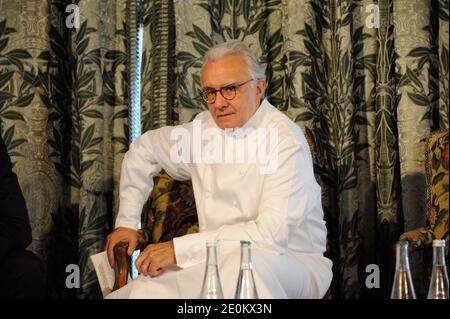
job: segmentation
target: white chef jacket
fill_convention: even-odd
[[[331,261],[323,256],[326,246],[326,230],[321,203],[321,190],[314,177],[312,159],[307,142],[300,128],[265,99],[255,113],[242,128],[247,133],[235,134],[236,130],[220,130],[208,111],[200,112],[192,122],[173,127],[166,127],[146,132],[132,144],[123,161],[120,184],[120,204],[115,226],[137,229],[143,205],[148,198],[153,186],[152,176],[162,169],[178,181],[191,179],[196,203],[200,232],[179,237],[173,239],[177,265],[182,269],[173,270],[176,283],[169,284],[172,269],[156,278],[145,277],[134,287],[154,284],[167,291],[158,296],[156,287],[143,289],[141,294],[131,294],[129,286],[126,297],[187,298],[196,298],[197,289],[188,287],[202,280],[206,255],[205,240],[215,239],[222,243],[219,260],[223,260],[222,282],[228,297],[232,297],[239,265],[239,240],[248,240],[252,242],[256,283],[261,296],[268,298],[320,298],[326,291],[331,281]],[[223,150],[221,162],[206,161],[194,156],[212,140],[204,140],[193,146],[199,123],[202,131],[210,129],[224,141],[212,145]],[[260,149],[264,147],[266,156],[261,160],[250,160],[251,155],[247,156],[244,162],[223,163],[226,145],[236,145],[244,140],[245,155],[249,147]],[[174,150],[180,149],[180,139],[175,141],[173,131],[177,129],[191,135],[190,158],[174,161]],[[259,139],[255,131],[261,132],[267,139]],[[277,132],[275,140],[268,136]],[[151,291],[151,295],[144,295],[144,291]],[[226,264],[235,270],[225,269]],[[236,144],[226,144],[229,139]]]

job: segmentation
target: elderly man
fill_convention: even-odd
[[[108,236],[106,247],[110,264],[114,266],[113,246],[121,240],[129,243],[129,256],[134,251],[138,238],[137,229],[142,208],[153,186],[152,176],[163,169],[176,180],[192,180],[199,221],[200,232],[175,238],[171,241],[148,246],[135,261],[140,277],[108,296],[114,298],[198,298],[205,268],[206,240],[219,240],[219,268],[225,298],[233,298],[239,271],[239,240],[251,240],[256,286],[260,298],[322,298],[329,286],[332,278],[331,261],[323,256],[326,245],[326,230],[321,203],[321,192],[313,173],[312,161],[308,145],[300,128],[263,98],[265,86],[265,74],[255,55],[241,41],[231,40],[211,48],[205,56],[201,77],[203,88],[202,95],[209,109],[197,115],[193,122],[173,127],[165,127],[147,132],[132,144],[123,161],[120,186],[120,205],[115,231]]]

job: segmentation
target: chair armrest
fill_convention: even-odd
[[[114,246],[114,257],[115,263],[114,268],[115,282],[112,291],[118,290],[127,284],[129,271],[130,267],[130,258],[127,253],[128,243],[120,242]]]
[[[122,242],[118,242],[114,247],[114,257],[115,263],[114,270],[115,282],[112,291],[114,291],[121,288],[127,284],[129,273],[131,269],[131,257],[127,253],[128,247],[128,243]],[[150,232],[144,229],[140,229],[142,230],[138,230],[139,237],[136,249],[143,249],[149,244],[150,240]]]
[[[405,240],[409,242],[410,244],[410,251],[415,251],[413,250],[421,249],[428,246],[432,240],[432,232],[423,227],[417,229],[406,232],[400,235],[400,240]]]

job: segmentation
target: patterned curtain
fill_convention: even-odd
[[[122,158],[128,146],[127,71],[125,1],[89,0],[75,2],[79,15],[79,27],[74,26],[78,20],[69,0],[20,0],[14,1],[0,0],[0,132],[8,148],[26,200],[33,231],[33,240],[30,249],[38,253],[46,261],[48,276],[48,296],[53,297],[99,297],[99,286],[89,256],[103,249],[105,236],[111,231],[114,210],[117,206],[117,189]],[[80,270],[79,289],[69,289],[66,285],[66,267],[70,264],[78,265]]]
[[[328,229],[328,255],[334,263],[333,298],[388,297],[393,274],[394,256],[391,248],[401,232],[426,225],[426,202],[424,163],[424,142],[430,131],[448,127],[448,21],[449,7],[448,0],[326,0],[295,1],[277,0],[146,0],[144,4],[144,48],[142,70],[142,119],[143,131],[164,125],[189,121],[199,112],[206,109],[199,96],[201,58],[209,47],[229,39],[240,39],[257,52],[266,69],[268,81],[267,96],[270,102],[302,127],[312,145],[316,175],[322,186],[324,211]],[[365,286],[366,265],[379,265],[381,277],[380,288],[372,290]],[[421,259],[420,254],[411,260],[416,287],[420,296],[424,287],[420,281]]]
[[[141,82],[142,131],[166,125],[190,121],[198,112],[207,109],[199,97],[201,57],[210,46],[234,38],[239,38],[256,51],[267,70],[269,101],[302,127],[312,145],[316,175],[322,186],[324,211],[328,229],[328,255],[334,262],[332,292],[334,298],[387,297],[390,289],[393,263],[392,245],[401,232],[425,225],[424,141],[430,131],[448,127],[448,26],[449,0],[298,0],[145,0],[142,19],[144,29]],[[27,202],[33,230],[33,242],[30,248],[45,258],[49,275],[49,295],[56,297],[99,297],[99,290],[89,257],[103,248],[105,236],[111,229],[117,206],[117,190],[121,161],[128,144],[128,63],[129,55],[126,1],[89,0],[75,1],[80,13],[80,28],[67,27],[69,0],[22,0],[14,1],[0,0],[0,132],[6,143]],[[366,268],[370,263],[380,266],[381,286],[378,290],[365,287]],[[69,264],[80,265],[80,289],[67,289],[65,267]],[[412,259],[414,279],[420,293],[421,256]]]

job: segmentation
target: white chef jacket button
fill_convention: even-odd
[[[208,198],[212,195],[211,194],[208,190],[205,194],[205,197]]]
[[[245,170],[243,167],[240,171],[240,174],[243,175],[245,174]]]
[[[233,206],[237,206],[237,201],[233,201]]]

